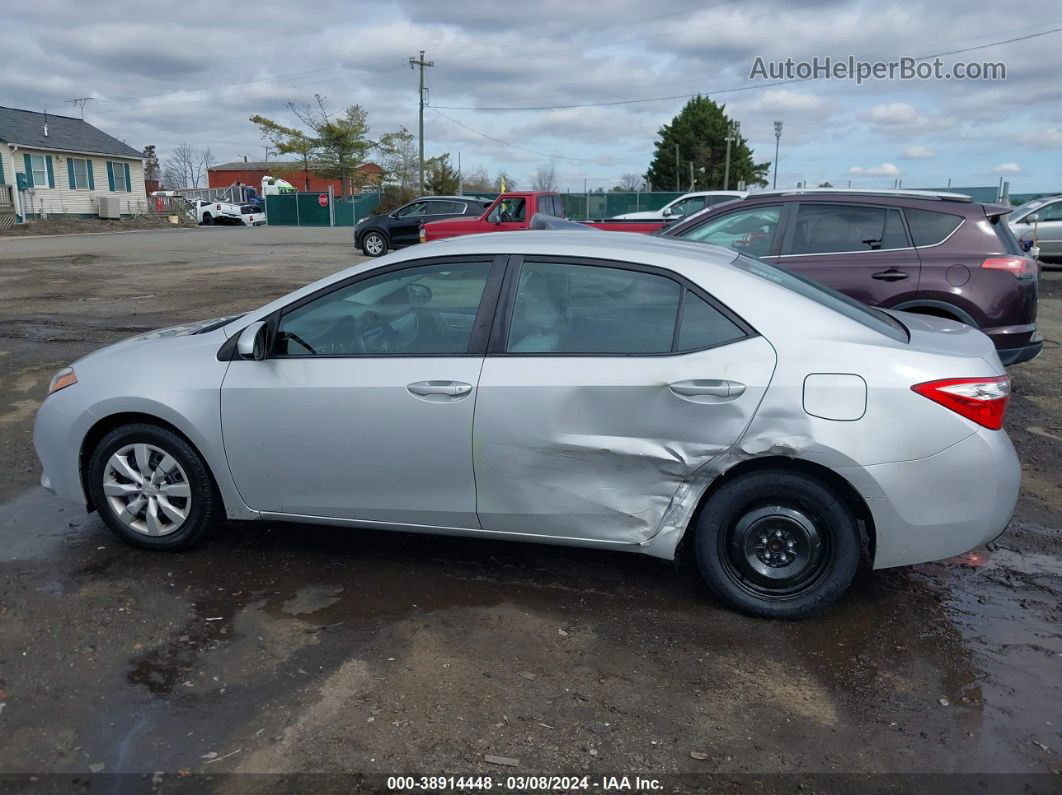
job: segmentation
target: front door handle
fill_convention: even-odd
[[[872,274],[873,279],[891,282],[898,281],[908,278],[909,273],[892,268],[887,270]]]
[[[454,381],[430,380],[408,384],[406,388],[414,396],[437,400],[441,399],[465,397],[472,391],[472,385],[464,382]]]
[[[718,402],[735,398],[741,395],[745,390],[745,385],[734,381],[714,379],[695,379],[669,384],[671,391],[680,397],[693,399],[697,402]],[[696,398],[704,398],[708,400],[697,401]]]

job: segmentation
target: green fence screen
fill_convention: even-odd
[[[577,220],[607,218],[626,213],[657,210],[683,194],[675,192],[644,192],[572,193],[561,193],[565,216]],[[270,195],[266,197],[267,220],[270,225],[310,226],[329,226],[332,222],[329,207],[319,205],[320,194],[315,192],[301,192],[293,194]],[[359,220],[369,215],[379,205],[380,197],[376,192],[356,195],[334,197],[334,225],[352,227]],[[497,193],[470,193],[466,195],[494,200]]]

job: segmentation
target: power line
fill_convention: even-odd
[[[588,162],[604,164],[626,160],[649,157],[649,155],[638,154],[606,159],[596,158],[580,158],[567,156],[554,153],[547,153],[521,146],[495,137],[466,125],[441,112],[430,104],[427,108],[448,121],[468,131],[501,145],[533,154],[543,157],[565,160],[575,162]]]
[[[207,102],[212,94],[223,94],[237,88],[246,88],[259,85],[269,85],[312,78],[330,73],[357,70],[393,63],[397,66],[404,59],[397,53],[392,56],[363,62],[347,62],[306,71],[236,83],[229,83],[213,88],[172,91],[162,94],[131,97],[98,98],[107,103],[152,103],[140,105],[141,108],[162,107],[170,105]],[[699,4],[668,13],[615,23],[595,28],[594,32],[661,20],[695,11],[710,9],[738,2],[740,0],[720,0],[709,6]],[[475,53],[507,45],[492,45],[473,49],[461,48],[440,51],[443,56],[452,54],[458,56],[454,61],[467,61],[476,59]],[[528,52],[509,49],[495,56],[486,56],[486,60],[495,57],[511,58],[553,53],[559,50],[535,51]],[[555,36],[547,35],[523,40],[524,44],[538,41],[555,40]],[[180,97],[189,93],[200,94],[196,98],[167,100],[168,97]],[[656,37],[650,36],[627,40],[632,41]],[[121,112],[116,109],[102,112],[107,113]],[[610,46],[624,41],[609,42]],[[819,4],[828,0],[814,0]],[[158,103],[151,100],[163,100]]]
[[[787,80],[718,89],[706,89],[699,92],[655,97],[607,101],[601,102],[529,106],[453,106],[439,105],[433,107],[448,110],[489,111],[495,112],[556,110],[625,105],[693,98],[700,95],[712,95],[754,90],[796,83],[809,82],[815,78],[796,78]],[[1041,37],[1062,31],[1062,26],[1044,31],[970,47],[916,57],[914,61],[922,61],[933,58],[964,53]]]

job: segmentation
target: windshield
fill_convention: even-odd
[[[907,343],[910,335],[905,326],[889,314],[859,302],[839,292],[810,279],[785,269],[739,253],[732,264],[737,267],[833,310],[869,328],[897,341]]]
[[[1011,214],[1013,218],[1018,218],[1027,213],[1047,203],[1047,199],[1036,199],[1024,203],[1013,208]]]

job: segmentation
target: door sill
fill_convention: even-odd
[[[644,547],[642,543],[560,536],[470,528],[398,523],[263,511],[259,513],[261,519],[297,523],[417,533],[456,537],[473,537],[567,546],[598,548],[628,551],[642,551]]]

